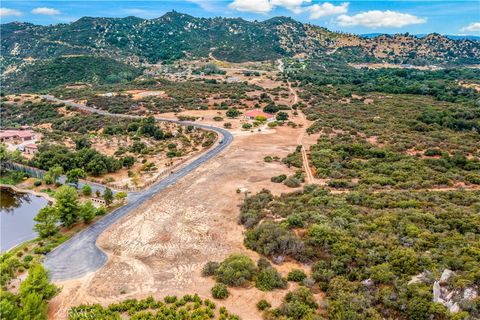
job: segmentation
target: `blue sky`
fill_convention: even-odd
[[[480,1],[418,1],[414,0],[404,1],[335,1],[301,0],[234,0],[136,1],[1,1],[0,22],[24,21],[43,25],[72,22],[84,16],[109,17],[123,17],[131,15],[149,19],[158,17],[169,11],[173,10],[199,17],[240,17],[250,20],[263,20],[276,16],[289,16],[297,20],[323,26],[335,31],[341,31],[353,33],[388,33],[409,32],[414,34],[435,32],[443,34],[459,34],[480,35]]]

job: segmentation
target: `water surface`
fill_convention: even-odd
[[[46,199],[29,194],[23,193],[18,193],[6,188],[0,188],[0,251],[3,252],[25,241],[30,240],[36,237],[36,233],[32,230],[35,223],[34,218],[40,209],[49,203]]]

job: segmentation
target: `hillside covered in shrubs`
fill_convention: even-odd
[[[267,189],[246,199],[241,209],[240,221],[246,228],[245,243],[247,247],[275,261],[294,260],[311,265],[314,287],[326,292],[326,310],[330,319],[430,319],[450,319],[451,315],[445,304],[434,302],[433,287],[445,270],[451,270],[453,275],[441,287],[451,294],[451,304],[456,303],[459,308],[458,319],[473,319],[479,316],[479,297],[465,298],[464,291],[478,292],[480,283],[479,255],[480,243],[477,236],[480,231],[480,192],[455,191],[451,192],[395,192],[381,193],[361,191],[335,195],[318,186],[308,185],[302,191],[275,197]]]

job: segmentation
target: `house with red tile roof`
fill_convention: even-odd
[[[256,117],[263,117],[267,119],[267,121],[273,121],[274,119],[274,115],[267,113],[264,112],[258,109],[254,109],[246,112],[245,111],[244,118],[248,120],[254,120],[258,118]]]

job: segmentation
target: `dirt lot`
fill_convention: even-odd
[[[283,157],[295,148],[296,138],[302,130],[283,127],[270,134],[257,134],[237,136],[231,146],[217,158],[213,159],[185,178],[181,182],[155,197],[131,214],[106,231],[98,240],[98,245],[109,254],[109,261],[102,269],[81,279],[58,283],[64,289],[50,304],[50,318],[55,319],[64,318],[69,307],[82,303],[96,303],[107,304],[129,298],[141,298],[151,295],[158,298],[171,294],[197,293],[203,297],[211,299],[210,290],[214,283],[212,279],[199,276],[202,266],[209,260],[220,260],[232,253],[244,252],[256,259],[258,254],[243,248],[243,228],[237,224],[237,216],[244,194],[235,192],[240,189],[255,193],[266,187],[277,194],[293,190],[283,185],[270,182],[270,177],[283,173],[292,175],[293,171],[279,162],[265,163],[262,159],[268,155]],[[261,319],[260,315],[254,304],[264,297],[277,307],[287,290],[279,290],[267,293],[251,288],[231,290],[232,295],[223,302],[218,302],[245,319]],[[278,268],[285,276],[294,264],[286,263]]]

